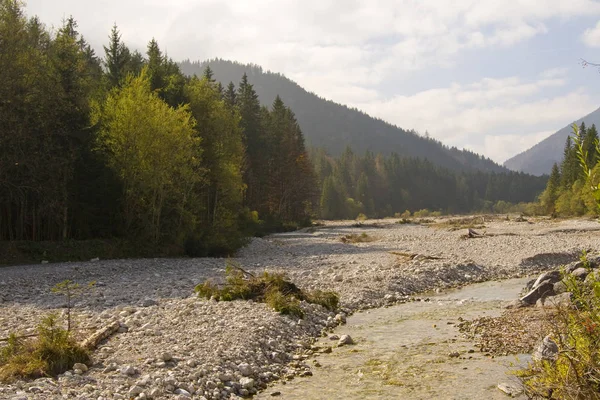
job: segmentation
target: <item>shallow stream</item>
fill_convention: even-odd
[[[333,353],[320,355],[310,362],[320,364],[313,367],[313,377],[297,378],[286,383],[280,382],[258,395],[258,399],[274,398],[312,400],[357,399],[508,399],[506,395],[497,388],[498,383],[511,382],[518,385],[517,379],[508,372],[529,360],[528,355],[495,357],[481,353],[472,341],[463,338],[458,329],[459,318],[470,319],[480,316],[494,316],[500,314],[507,302],[515,299],[528,279],[514,279],[500,282],[489,282],[467,286],[461,289],[429,297],[429,301],[411,302],[395,306],[358,313],[348,318],[348,324],[337,328],[335,334],[350,334],[356,345],[334,348]],[[322,338],[319,345],[335,345],[327,338]],[[459,357],[450,357],[457,352]]]

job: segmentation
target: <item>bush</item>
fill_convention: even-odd
[[[306,298],[309,303],[318,304],[322,306],[331,311],[333,311],[337,309],[339,305],[339,296],[335,292],[327,291],[316,290],[311,292],[306,295]]]
[[[595,272],[591,271],[585,282],[576,280],[571,274],[564,278],[567,288],[572,294],[572,302],[575,307],[562,307],[558,311],[554,326],[553,338],[557,343],[559,351],[555,361],[549,361],[545,360],[532,362],[527,369],[519,372],[530,395],[556,399],[600,399],[600,283],[595,276]],[[582,257],[585,266],[587,261],[584,253]]]
[[[271,290],[266,294],[264,302],[268,304],[272,308],[276,311],[284,315],[289,315],[294,316],[298,318],[303,318],[304,314],[303,310],[301,309],[299,300],[291,296],[287,296],[280,292],[275,290]]]
[[[431,213],[428,209],[421,209],[421,210],[414,212],[413,215],[416,218],[420,218],[429,217]]]
[[[68,370],[76,363],[88,363],[90,359],[88,352],[76,343],[69,332],[59,327],[57,323],[57,315],[51,314],[45,318],[37,327],[37,337],[33,340],[24,340],[13,334],[9,337],[7,345],[0,352],[0,381],[9,382],[19,379],[34,379],[42,377],[54,377]]]
[[[302,317],[303,313],[300,307],[300,301],[306,301],[310,303],[321,305],[330,310],[336,310],[340,299],[335,292],[326,292],[317,290],[312,292],[304,292],[293,283],[286,279],[285,275],[281,273],[270,273],[265,271],[262,275],[257,276],[245,271],[235,263],[228,263],[226,270],[226,283],[220,286],[209,280],[196,286],[195,290],[201,298],[209,299],[213,298],[218,301],[251,300],[266,303],[276,311],[288,315]]]
[[[343,236],[340,240],[344,243],[363,243],[375,241],[376,239],[373,237],[364,232],[360,235],[356,234],[350,234]]]
[[[356,219],[357,221],[364,222],[366,219],[367,221],[367,216],[363,213],[359,213]]]

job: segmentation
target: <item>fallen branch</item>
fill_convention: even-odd
[[[468,228],[468,232],[466,236],[464,237],[469,238],[481,238],[486,236],[485,233],[483,234],[480,233],[471,228]]]
[[[408,258],[412,260],[418,257],[422,259],[433,260],[437,260],[442,259],[442,257],[432,256],[425,255],[417,253],[411,253],[403,252],[391,251],[388,253],[398,256],[400,256]]]
[[[114,321],[107,326],[95,332],[81,343],[81,346],[88,350],[92,350],[96,348],[99,343],[112,335],[117,332],[120,327],[120,321]]]

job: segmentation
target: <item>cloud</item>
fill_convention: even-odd
[[[171,58],[199,60],[216,57],[258,64],[270,70],[282,73],[320,96],[359,108],[407,129],[429,130],[431,134],[449,144],[483,150],[485,154],[499,161],[509,155],[507,149],[515,143],[524,144],[520,138],[537,138],[540,133],[554,130],[596,107],[587,91],[567,87],[567,71],[563,69],[548,69],[536,77],[527,79],[517,76],[502,77],[502,63],[494,64],[493,70],[473,78],[471,83],[451,83],[413,93],[401,93],[402,86],[392,87],[390,83],[412,78],[418,71],[453,71],[466,53],[484,50],[506,50],[539,36],[548,34],[553,21],[579,17],[600,16],[600,2],[593,0],[457,0],[450,1],[430,0],[349,0],[342,2],[335,0],[171,0],[99,0],[94,2],[78,0],[28,0],[28,11],[55,25],[70,13],[79,21],[81,31],[101,55],[113,22],[118,24],[124,41],[134,48],[144,50],[148,41],[154,37]],[[600,47],[600,23],[584,32],[582,39],[587,45]],[[396,91],[396,95],[387,98],[378,87]],[[556,97],[548,97],[550,92],[562,92]]]
[[[420,132],[425,132],[447,144],[479,151],[498,162],[501,162],[520,151],[525,150],[543,136],[555,131],[598,107],[592,97],[582,88],[576,88],[554,97],[544,97],[544,91],[549,87],[562,87],[567,85],[567,81],[562,77],[563,71],[559,70],[544,71],[536,80],[524,81],[517,77],[510,77],[499,79],[485,78],[473,83],[463,85],[454,83],[450,86],[426,90],[409,96],[394,96],[388,99],[351,104],[367,112],[404,128],[413,128]]]
[[[582,40],[587,46],[592,47],[600,47],[600,21],[594,26],[596,27],[590,28],[585,30],[582,36]]]

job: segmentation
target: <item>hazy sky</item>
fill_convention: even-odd
[[[426,132],[447,144],[472,149],[501,162],[600,106],[600,75],[593,69],[582,69],[579,58],[600,62],[600,1],[588,0],[312,0],[170,0],[28,0],[28,15],[39,15],[48,26],[58,26],[63,18],[72,15],[79,23],[81,32],[101,55],[113,22],[118,24],[125,42],[131,47],[143,50],[153,36],[172,59],[202,60],[216,57],[258,64],[269,70],[282,73],[320,96],[359,108],[403,128]]]

